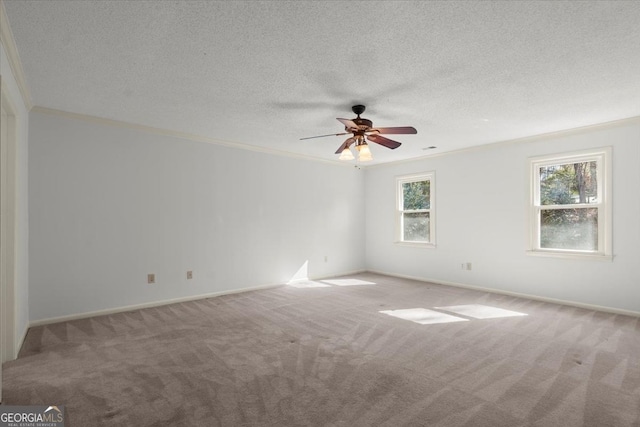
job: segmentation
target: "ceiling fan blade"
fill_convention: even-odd
[[[349,134],[350,133],[347,132],[343,133],[331,134],[323,135],[308,137],[300,138],[300,140],[304,140],[318,138],[326,137],[331,136],[341,136]]]
[[[336,154],[341,154],[344,149],[349,147],[355,140],[355,138],[351,137],[352,138],[348,138],[338,149],[335,153]]]
[[[350,119],[338,118],[336,119],[341,122],[347,129],[353,129],[357,130],[359,129],[358,125],[351,120]]]
[[[369,130],[381,134],[417,134],[417,130],[413,127],[408,126],[406,127],[391,127],[375,128]]]
[[[395,149],[401,145],[402,144],[398,142],[384,137],[376,134],[372,134],[367,136],[367,139],[372,142],[379,144],[391,149]]]

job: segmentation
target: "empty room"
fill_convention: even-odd
[[[0,426],[243,426],[640,427],[640,1],[150,1],[0,0],[0,360]]]

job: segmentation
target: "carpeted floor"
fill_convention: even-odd
[[[640,427],[640,319],[541,302],[370,274],[362,274],[334,281],[287,286],[32,328],[17,360],[4,364],[4,396],[6,404],[66,405],[67,427],[108,426],[441,426],[497,427],[544,426]]]

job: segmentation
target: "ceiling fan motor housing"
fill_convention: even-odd
[[[368,120],[369,119],[360,118],[360,114],[364,112],[366,108],[364,105],[352,105],[352,110],[358,117],[352,120],[359,128],[363,132],[371,128],[372,128],[372,121]],[[344,128],[348,131],[350,129]]]
[[[370,120],[358,117],[352,120],[361,130],[367,130],[371,128],[372,126],[372,121]]]

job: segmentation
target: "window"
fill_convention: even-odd
[[[530,160],[532,181],[531,192],[531,252],[540,254],[574,256],[599,256],[604,258],[611,257],[611,186],[610,147],[593,151],[541,157]]]
[[[433,207],[435,174],[434,172],[400,177],[397,178],[397,238],[399,243],[403,243],[427,246],[433,246],[435,242],[434,211]]]

